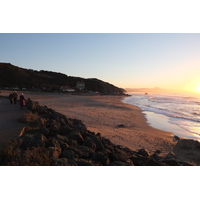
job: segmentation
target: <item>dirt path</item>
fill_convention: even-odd
[[[2,145],[9,142],[10,140],[14,139],[18,136],[24,125],[24,124],[18,122],[18,120],[21,116],[23,113],[27,112],[27,109],[25,108],[22,110],[19,105],[20,104],[10,104],[9,99],[4,97],[0,97],[0,145]]]

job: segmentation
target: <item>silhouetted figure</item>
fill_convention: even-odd
[[[14,103],[16,104],[17,102],[18,97],[18,93],[15,91],[13,94]]]
[[[14,99],[14,95],[12,91],[9,96],[10,103],[12,104]]]
[[[23,94],[23,92],[20,96],[20,105],[22,110],[25,105],[25,98]]]

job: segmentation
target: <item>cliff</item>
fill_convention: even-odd
[[[0,63],[0,87],[3,88],[13,88],[18,87],[19,89],[23,88],[30,89],[44,89],[53,91],[58,90],[59,90],[61,86],[67,86],[70,88],[76,88],[76,86],[77,82],[81,82],[81,81],[85,83],[85,88],[84,92],[88,92],[90,91],[97,92],[102,94],[106,94],[123,95],[125,91],[126,90],[124,90],[113,85],[95,78],[87,79],[79,77],[74,77],[70,76],[60,73],[49,71],[43,71],[45,70],[38,71],[30,69],[26,69],[15,66],[9,63]]]

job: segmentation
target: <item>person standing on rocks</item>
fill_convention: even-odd
[[[20,96],[20,104],[22,110],[25,105],[25,98],[23,92]]]
[[[9,96],[10,104],[14,103],[13,102],[14,95],[12,91]]]
[[[14,104],[18,103],[17,102],[18,97],[18,93],[15,91],[13,94]]]

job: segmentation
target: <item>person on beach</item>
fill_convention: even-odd
[[[19,94],[15,91],[13,94],[13,98],[15,105],[17,103],[18,95]]]
[[[23,92],[20,96],[20,104],[22,110],[25,105],[25,98]]]
[[[10,104],[14,103],[13,102],[14,95],[12,91],[9,96]]]

